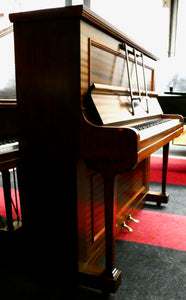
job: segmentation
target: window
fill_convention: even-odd
[[[168,41],[169,19],[169,9],[163,6],[162,0],[114,0],[110,1],[104,0],[91,0],[91,9],[122,31],[141,45],[142,45],[147,49],[158,56],[163,56],[167,54]]]
[[[186,41],[185,37],[186,19],[185,17],[186,13],[186,1],[184,0],[179,0],[178,13],[177,33],[176,42],[176,47],[175,56],[171,58],[168,59],[169,71],[167,78],[167,82],[164,89],[165,91],[169,91],[170,86],[174,87],[173,88],[173,92],[177,92],[186,93],[186,56],[185,58],[186,52]]]
[[[15,74],[15,68],[14,49],[13,30],[12,25],[9,20],[9,13],[24,11],[43,9],[49,8],[62,7],[69,1],[65,0],[31,0],[33,1],[27,0],[7,0],[2,2],[0,8],[0,67],[1,65],[0,72],[0,99],[16,99]],[[80,0],[72,0],[73,5],[77,4],[81,4],[84,2]]]
[[[156,90],[159,91],[163,89],[167,81],[167,77],[166,70],[168,70],[167,65],[165,69],[163,64],[167,64],[168,48],[169,20],[169,7],[166,6],[162,0],[115,0],[111,1],[103,0],[92,0],[91,3],[91,9],[93,10],[119,29],[125,34],[132,38],[146,49],[150,51],[154,54],[161,58],[157,64],[158,68],[156,74]]]

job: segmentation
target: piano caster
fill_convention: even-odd
[[[128,232],[132,232],[134,230],[132,228],[128,226],[124,221],[121,225],[122,231],[124,228],[127,229]]]
[[[132,221],[136,223],[139,223],[139,220],[135,219],[129,214],[127,217],[127,218],[128,221]]]

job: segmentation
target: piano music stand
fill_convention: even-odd
[[[136,49],[132,48],[132,51],[131,48],[126,44],[122,44],[121,47],[121,49],[125,50],[126,54],[127,70],[128,79],[130,94],[132,111],[132,115],[135,115],[134,106],[133,100],[138,100],[141,102],[142,97],[141,94],[139,81],[138,70],[137,64],[138,66],[137,60],[137,56],[140,57],[141,57],[142,63],[143,75],[144,87],[146,102],[147,109],[147,113],[149,112],[148,101],[149,98],[147,92],[146,78],[145,73],[145,69],[143,55],[141,52],[137,53]],[[133,95],[132,81],[131,79],[129,63],[129,53],[133,55],[134,55],[134,59],[136,75],[136,79],[138,91],[138,95],[136,96]]]

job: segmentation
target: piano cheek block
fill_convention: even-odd
[[[134,130],[126,128],[117,128],[113,127],[111,128],[106,126],[102,127],[96,127],[89,125],[85,124],[86,131],[85,132],[85,136],[82,136],[82,142],[81,146],[82,156],[87,158],[98,159],[105,159],[123,161],[130,161],[130,156],[136,159],[138,136]]]

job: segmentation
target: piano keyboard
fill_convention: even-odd
[[[166,130],[179,124],[180,123],[179,119],[163,119],[159,120],[156,120],[147,122],[142,125],[142,124],[134,126],[132,127],[135,128],[139,131],[141,140],[142,140],[151,136],[154,135],[158,134]]]
[[[133,127],[140,131],[154,126],[167,122],[171,121],[173,119],[159,119],[161,120],[157,119],[159,120],[153,120],[152,122],[152,120],[148,122],[146,122],[142,124],[134,126]]]
[[[19,144],[17,140],[3,140],[5,141],[0,141],[0,155],[3,154],[19,150]]]

